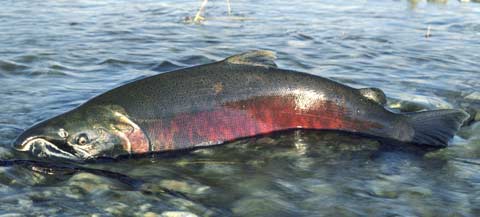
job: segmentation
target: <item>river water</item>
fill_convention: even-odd
[[[228,16],[226,1],[210,1],[207,5],[204,23],[194,24],[188,21],[200,5],[200,1],[156,1],[152,0],[106,1],[83,0],[77,1],[2,1],[0,16],[0,159],[25,158],[9,148],[16,136],[34,123],[69,110],[95,95],[132,80],[179,68],[212,62],[250,49],[265,49],[277,51],[279,67],[302,71],[330,78],[355,87],[377,87],[383,89],[389,98],[389,107],[403,111],[443,108],[462,108],[474,114],[480,107],[480,4],[451,1],[309,1],[302,0],[276,1],[231,0],[232,15]],[[427,150],[416,147],[391,147],[373,140],[331,132],[293,132],[246,140],[174,157],[123,160],[119,162],[88,164],[82,166],[118,172],[143,181],[143,185],[133,188],[117,180],[87,173],[53,176],[37,173],[21,167],[0,168],[0,216],[69,216],[74,215],[97,216],[349,216],[480,216],[480,124],[474,123],[462,128],[447,149]]]

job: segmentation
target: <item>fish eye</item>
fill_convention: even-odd
[[[79,145],[84,145],[88,143],[89,141],[88,137],[87,135],[83,133],[83,134],[78,135],[76,139],[76,143]]]

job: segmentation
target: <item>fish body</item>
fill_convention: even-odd
[[[254,51],[230,57],[222,61],[173,71],[134,81],[106,92],[95,97],[73,110],[37,124],[20,135],[14,143],[16,150],[27,151],[39,157],[61,157],[76,160],[82,160],[100,157],[115,157],[128,154],[141,154],[202,147],[220,144],[238,139],[293,129],[337,130],[396,140],[402,142],[444,147],[464,120],[468,117],[465,112],[457,110],[441,110],[408,114],[394,113],[384,108],[385,96],[381,90],[374,88],[356,89],[322,77],[300,72],[277,68],[273,61],[274,57],[273,53],[268,51]]]

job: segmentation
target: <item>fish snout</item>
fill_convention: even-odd
[[[40,139],[42,137],[40,131],[34,128],[31,128],[25,131],[20,135],[16,138],[12,145],[13,148],[18,151],[28,151],[30,150],[32,145],[36,139]]]
[[[23,152],[30,152],[33,156],[40,157],[54,157],[74,159],[79,158],[75,154],[75,152],[68,143],[65,138],[63,138],[61,134],[57,133],[52,133],[45,130],[41,128],[34,128],[29,129],[23,133],[13,142],[12,146],[15,150]]]

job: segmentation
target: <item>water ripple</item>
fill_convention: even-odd
[[[27,1],[3,1],[0,15],[0,78],[0,155],[1,159],[25,157],[10,150],[10,144],[21,131],[34,123],[64,112],[109,89],[136,79],[180,68],[212,62],[251,49],[269,49],[277,52],[279,66],[323,76],[357,87],[378,87],[387,92],[391,109],[403,111],[457,107],[468,109],[471,114],[480,113],[479,32],[480,4],[451,1],[276,1],[231,1],[234,17],[227,17],[225,1],[209,1],[203,24],[185,23],[185,17],[192,17],[200,5],[198,1],[157,1],[153,0],[127,1]],[[88,166],[116,171],[144,179],[149,184],[140,190],[126,189],[114,181],[86,173],[54,178],[19,168],[0,169],[0,210],[7,215],[129,215],[159,216],[166,210],[181,210],[201,216],[258,215],[267,216],[477,216],[480,189],[476,163],[480,156],[479,125],[474,123],[463,128],[451,147],[424,154],[422,150],[397,150],[389,146],[383,147],[376,141],[332,133],[306,134],[299,145],[292,135],[277,135],[235,143],[214,149],[207,149],[174,158],[135,159],[107,164],[93,164]],[[165,194],[164,188],[180,191],[188,197],[179,197]],[[429,27],[431,36],[424,37]]]

